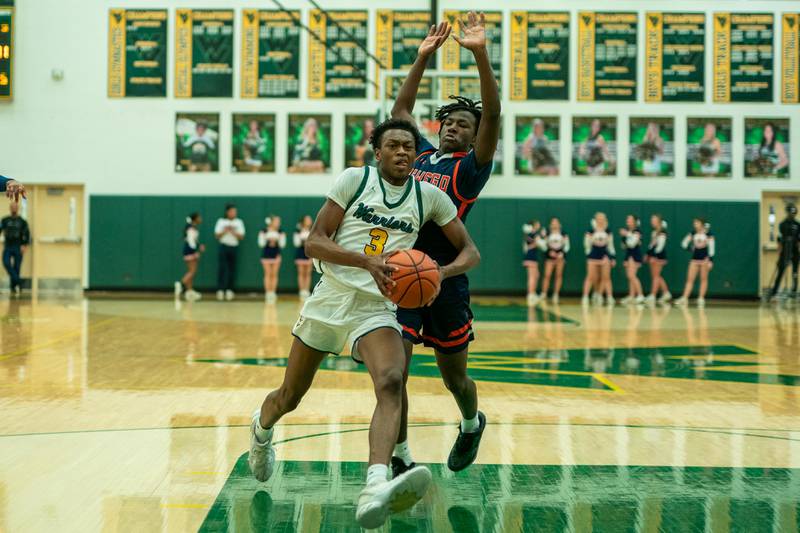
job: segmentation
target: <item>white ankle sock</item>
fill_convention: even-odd
[[[397,443],[394,449],[393,456],[400,458],[404,462],[406,466],[410,465],[413,461],[412,455],[407,440],[401,443]]]
[[[263,444],[271,441],[273,433],[273,428],[266,429],[261,427],[260,421],[256,423],[255,431],[256,439]]]
[[[461,431],[464,433],[470,433],[478,431],[480,427],[479,417],[477,413],[473,419],[462,419],[461,424]]]
[[[373,484],[387,481],[388,475],[388,466],[383,464],[374,464],[370,465],[367,471],[367,477],[366,482],[368,486]]]

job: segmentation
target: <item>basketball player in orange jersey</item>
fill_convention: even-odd
[[[481,103],[460,97],[452,97],[456,102],[437,109],[436,117],[440,124],[438,150],[424,139],[414,166],[413,175],[418,180],[430,183],[445,191],[457,208],[459,218],[464,221],[490,176],[501,125],[501,109],[498,87],[488,56],[484,15],[469,12],[468,21],[460,23],[462,35],[452,34],[460,46],[472,52],[479,72]],[[478,410],[477,388],[466,372],[469,342],[474,339],[471,327],[472,319],[468,281],[465,275],[449,277],[442,282],[440,293],[430,306],[414,310],[399,309],[398,319],[402,326],[407,357],[406,381],[414,344],[422,343],[434,349],[438,366],[446,387],[451,391],[462,414],[458,437],[449,455],[448,466],[453,472],[463,470],[475,460],[486,421],[484,414]],[[392,111],[392,117],[413,121],[412,113],[421,78],[430,57],[447,39],[451,30],[447,22],[432,28],[419,47],[418,56],[400,90]],[[427,224],[420,232],[415,248],[426,253],[441,265],[448,265],[458,253],[435,225]],[[398,475],[415,466],[407,442],[408,397],[404,389],[402,425],[392,461],[393,474]]]
[[[396,268],[386,263],[387,254],[412,247],[422,226],[430,220],[437,225],[457,252],[453,262],[442,268],[441,276],[459,275],[478,264],[479,254],[448,197],[436,187],[410,179],[411,166],[419,148],[420,134],[412,123],[389,119],[375,128],[371,140],[379,167],[348,168],[337,179],[316,218],[305,245],[306,254],[315,260],[322,277],[303,307],[292,332],[294,337],[282,385],[270,393],[252,419],[248,462],[252,473],[260,481],[266,481],[274,471],[275,453],[272,443],[273,428],[282,416],[295,409],[309,388],[321,362],[329,353],[340,354],[349,340],[353,359],[365,364],[373,383],[377,401],[369,431],[369,462],[366,484],[358,499],[355,518],[366,529],[380,527],[392,512],[400,511],[413,505],[423,496],[431,480],[431,473],[425,466],[416,467],[388,481],[389,464],[400,426],[405,356],[395,305],[387,299],[394,284],[390,276]]]

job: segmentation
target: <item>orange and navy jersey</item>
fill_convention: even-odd
[[[413,166],[412,175],[416,180],[428,182],[444,191],[455,205],[460,219],[465,222],[468,214],[488,180],[492,169],[492,161],[480,166],[475,158],[474,150],[439,155],[436,148],[424,138],[420,144],[420,150]],[[457,252],[438,226],[429,222],[422,227],[414,248],[422,251],[441,264],[448,264],[456,258]]]

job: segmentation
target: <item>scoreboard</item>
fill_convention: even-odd
[[[0,0],[0,99],[11,99],[12,95],[12,77],[13,51],[13,21],[14,9],[12,0]]]

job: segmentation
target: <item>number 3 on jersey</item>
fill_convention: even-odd
[[[371,230],[369,234],[372,240],[364,247],[364,253],[367,255],[381,255],[388,240],[388,233],[382,229],[376,228]]]

